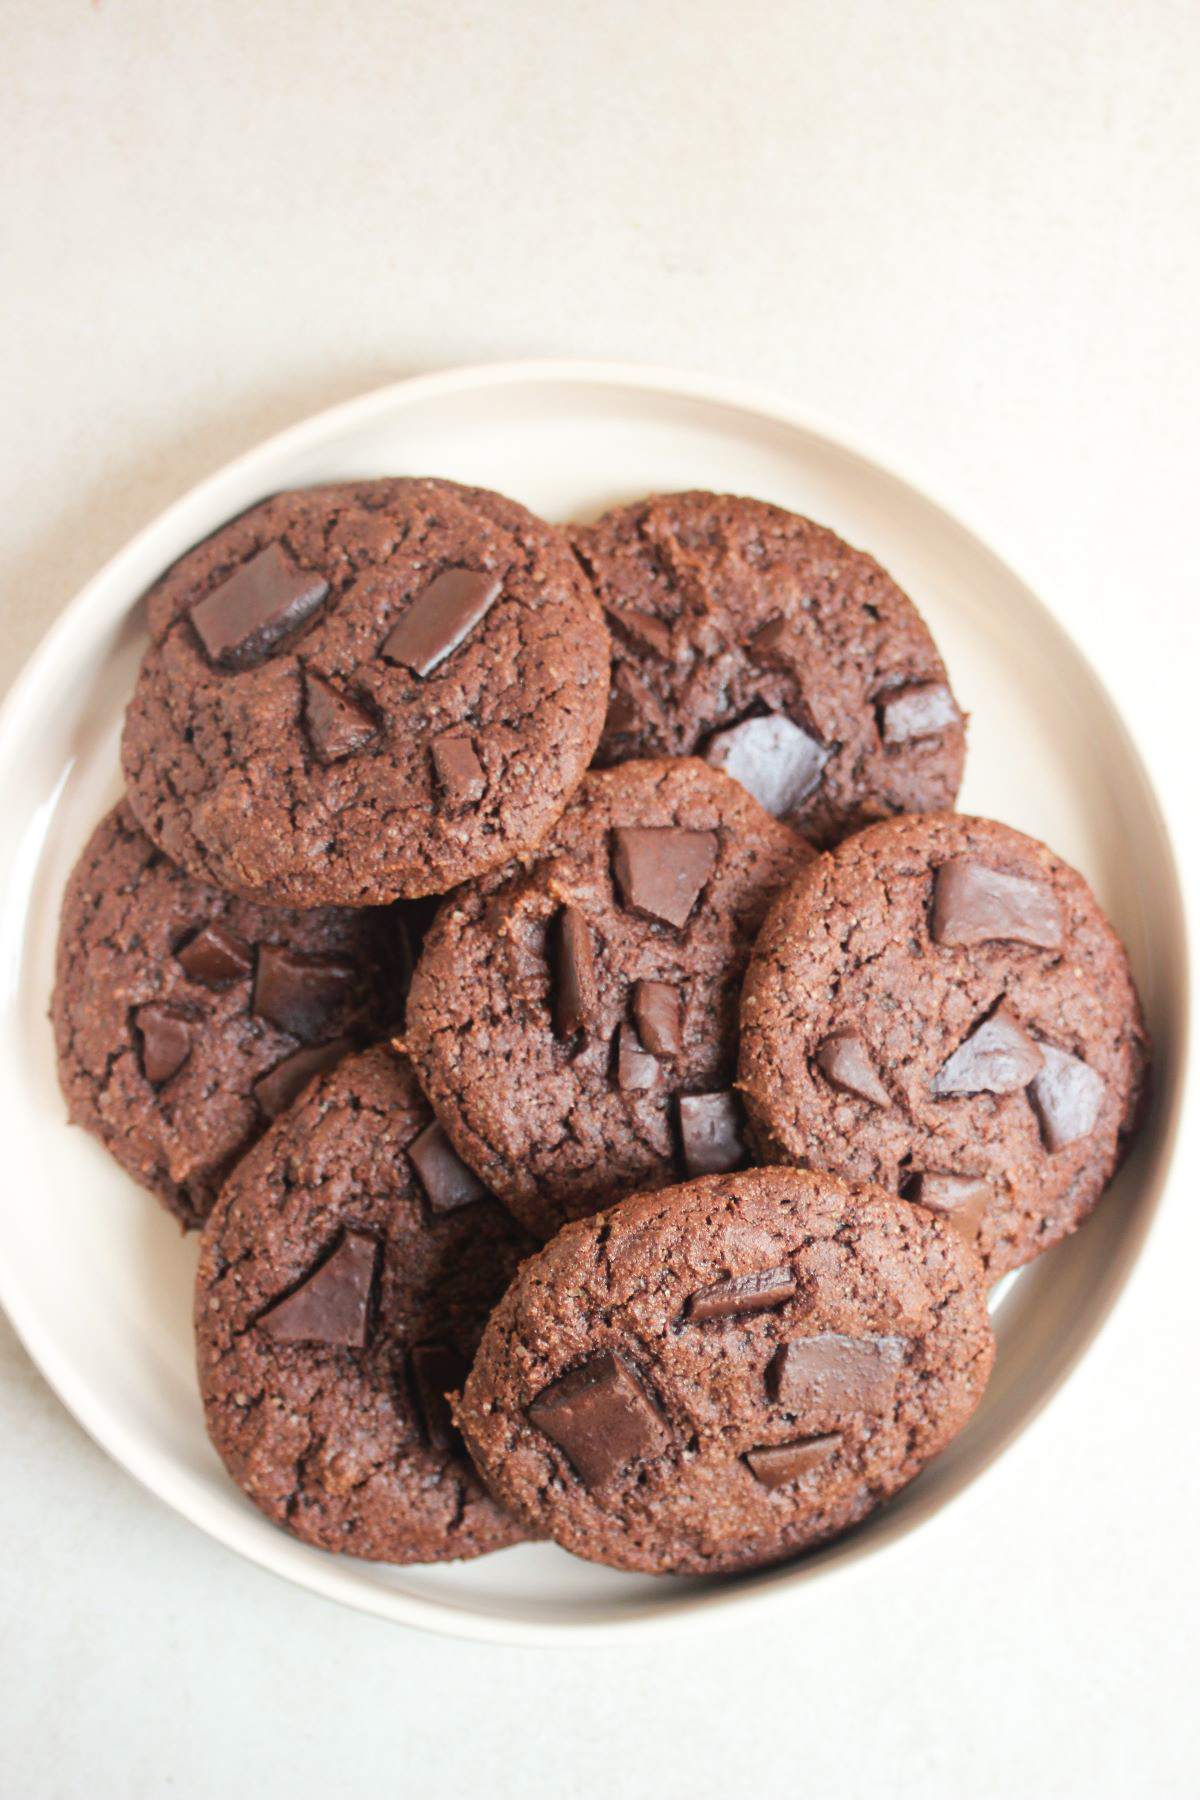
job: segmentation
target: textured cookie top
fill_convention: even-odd
[[[232,1174],[203,1234],[196,1288],[197,1365],[208,1430],[232,1477],[273,1521],[321,1548],[399,1563],[471,1557],[518,1540],[523,1533],[484,1493],[451,1422],[445,1395],[462,1382],[484,1321],[529,1245],[513,1221],[449,1152],[405,1061],[384,1047],[351,1058],[308,1090]]]
[[[535,844],[568,799],[590,758],[602,727],[608,650],[603,620],[562,537],[521,507],[495,494],[434,480],[376,480],[284,493],[261,504],[194,549],[166,574],[148,598],[149,648],[127,715],[122,753],[132,806],[150,836],[179,863],[240,895],[293,905],[361,904],[445,890]]]
[[[1094,1204],[1125,1148],[1138,1114],[1148,1059],[1147,1038],[1124,951],[1083,879],[1037,841],[993,821],[943,815],[892,821],[869,829],[816,861],[774,905],[755,948],[742,999],[739,1081],[763,1157],[829,1169],[945,1208],[977,1243],[993,1277],[1033,1257],[1075,1228]]]
[[[97,1136],[135,1179],[153,1191],[189,1228],[203,1220],[228,1169],[311,1077],[340,1058],[351,1045],[384,1035],[400,1015],[405,937],[400,909],[324,909],[296,913],[240,901],[184,873],[151,844],[123,801],[97,827],[69,880],[62,908],[52,1009],[61,1084],[73,1119]]]
[[[695,492],[651,497],[572,530],[573,545],[605,609],[614,642],[609,713],[596,762],[610,765],[633,757],[700,754],[738,779],[775,815],[785,817],[816,842],[829,843],[879,817],[952,806],[962,774],[965,728],[932,637],[911,602],[874,560],[803,517],[757,500]]]
[[[744,1157],[740,1114],[730,1088],[736,1064],[736,1012],[742,973],[771,896],[813,856],[803,839],[767,815],[735,782],[695,760],[680,758],[591,773],[527,870],[465,888],[446,900],[425,940],[409,998],[405,1039],[426,1092],[461,1155],[530,1228],[541,1235],[623,1193],[738,1164]]]
[[[846,1528],[914,1476],[966,1421],[983,1391],[994,1355],[982,1271],[974,1252],[937,1216],[872,1189],[797,1170],[760,1169],[630,1198],[603,1215],[568,1226],[522,1269],[488,1324],[456,1413],[478,1465],[503,1504],[577,1554],[616,1566],[654,1572],[711,1573],[768,1564]]]

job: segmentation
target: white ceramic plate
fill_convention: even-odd
[[[1115,709],[1082,656],[1011,567],[928,491],[800,408],[725,382],[671,372],[568,362],[460,369],[401,383],[316,417],[264,445],[196,488],[137,537],[78,597],[39,648],[0,715],[0,867],[9,871],[0,919],[0,1122],[6,1167],[0,1203],[0,1298],[43,1373],[91,1435],[157,1495],[228,1546],[313,1590],[385,1616],[463,1636],[557,1643],[660,1629],[782,1599],[896,1542],[977,1479],[1058,1387],[1108,1312],[1133,1265],[1165,1174],[1182,1076],[1184,923],[1170,846],[1143,769]],[[230,1485],[204,1435],[189,1329],[194,1248],[86,1135],[65,1125],[47,1016],[60,892],[88,833],[118,792],[119,727],[144,640],[138,597],[169,562],[232,515],[276,489],[330,479],[391,473],[436,474],[500,489],[554,520],[583,516],[651,491],[698,487],[749,493],[809,514],[876,555],[915,599],[934,631],[971,722],[963,809],[994,816],[1046,840],[1086,874],[1128,945],[1158,1050],[1155,1109],[1135,1155],[1085,1231],[998,1290],[994,1309],[1000,1349],[992,1385],[970,1428],[921,1478],[856,1534],[792,1566],[727,1583],[633,1577],[595,1568],[548,1546],[527,1546],[457,1567],[395,1569],[326,1556],[278,1532]]]

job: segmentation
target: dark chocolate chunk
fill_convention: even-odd
[[[460,644],[484,616],[503,590],[503,578],[491,573],[452,566],[441,571],[414,600],[385,640],[380,652],[386,661],[407,667],[420,677],[428,675]]]
[[[253,953],[250,945],[241,937],[214,923],[203,927],[176,952],[176,958],[190,979],[212,989],[222,989],[247,976],[253,967]]]
[[[670,657],[670,630],[667,624],[654,616],[635,609],[605,605],[604,611],[620,635],[638,648],[665,660]]]
[[[367,1344],[371,1293],[380,1254],[379,1241],[369,1233],[347,1229],[333,1252],[307,1275],[301,1284],[258,1316],[257,1327],[279,1343],[315,1343],[363,1350]]]
[[[972,1030],[937,1072],[931,1085],[934,1097],[958,1096],[984,1092],[1006,1094],[1027,1086],[1042,1065],[1042,1052],[1006,1005],[1001,1004],[992,1014]]]
[[[210,662],[227,669],[244,670],[265,659],[286,638],[294,634],[322,604],[328,592],[328,583],[319,575],[299,568],[278,543],[271,543],[238,568],[191,609],[190,618]]]
[[[323,1041],[342,1017],[359,979],[353,965],[334,959],[289,950],[286,946],[264,943],[259,946],[251,1010],[278,1028],[306,1042]]]
[[[783,713],[753,717],[712,736],[704,752],[705,760],[738,781],[773,817],[787,817],[817,788],[830,752]]]
[[[741,1166],[746,1157],[746,1148],[741,1133],[741,1112],[737,1098],[732,1090],[696,1095],[681,1095],[678,1099],[681,1144],[685,1170],[689,1177],[728,1172]]]
[[[561,1448],[587,1488],[602,1487],[631,1462],[646,1460],[662,1452],[671,1441],[663,1419],[623,1359],[610,1351],[603,1351],[544,1389],[527,1408],[528,1420]]]
[[[655,1086],[660,1075],[660,1066],[655,1057],[643,1049],[632,1026],[622,1022],[618,1034],[617,1073],[618,1087],[622,1092],[644,1091]]]
[[[440,1123],[434,1120],[407,1146],[407,1154],[415,1169],[431,1207],[437,1213],[450,1212],[483,1198],[486,1190],[476,1176],[458,1156]]]
[[[322,678],[305,669],[304,680],[304,720],[306,733],[314,754],[322,765],[331,765],[362,748],[379,734],[379,726],[371,715]]]
[[[482,797],[487,786],[484,772],[470,738],[460,733],[451,733],[434,740],[431,749],[435,775],[441,792],[450,805],[460,807],[476,804]]]
[[[285,1058],[254,1083],[254,1095],[267,1119],[273,1119],[289,1106],[311,1079],[335,1065],[351,1047],[349,1039],[339,1038],[323,1044],[303,1047]]]
[[[1105,1090],[1104,1078],[1083,1059],[1043,1042],[1040,1047],[1043,1065],[1030,1083],[1029,1096],[1038,1118],[1045,1146],[1052,1154],[1091,1132],[1098,1118]]]
[[[467,1360],[453,1347],[442,1344],[425,1344],[414,1347],[409,1358],[412,1383],[425,1438],[430,1447],[443,1451],[455,1447],[459,1441],[446,1394],[460,1389],[468,1371]]]
[[[688,1318],[699,1322],[774,1308],[793,1296],[797,1286],[795,1274],[789,1265],[785,1264],[722,1280],[693,1293],[686,1302],[685,1313]]]
[[[590,929],[580,908],[567,905],[558,914],[550,933],[553,957],[555,1031],[562,1037],[567,1038],[588,1027],[594,1018],[598,1002],[598,994],[594,954]]]
[[[766,1488],[773,1489],[791,1484],[825,1463],[841,1443],[841,1433],[834,1432],[779,1445],[758,1447],[746,1453],[745,1460],[757,1481]]]
[[[781,616],[770,620],[751,635],[747,642],[747,647],[757,661],[769,665],[780,660],[787,660],[781,656],[793,641],[793,629],[788,620]]]
[[[614,829],[613,871],[623,904],[631,909],[674,926],[684,926],[715,865],[719,844],[715,831],[668,827],[618,827]]]
[[[934,893],[932,935],[938,943],[949,946],[972,946],[994,940],[1007,940],[1045,949],[1060,949],[1063,939],[1063,917],[1060,902],[1049,885],[960,858],[945,862],[937,872]]]
[[[161,1086],[173,1077],[187,1060],[191,1052],[191,1035],[188,1021],[175,1010],[155,1004],[148,1004],[136,1009],[134,1023],[141,1040],[141,1064],[145,1079],[155,1086]]]
[[[850,1337],[832,1332],[780,1344],[765,1373],[768,1397],[789,1412],[819,1411],[852,1412],[881,1411],[890,1403],[896,1375],[904,1359],[907,1340],[895,1336]]]
[[[823,1040],[817,1049],[815,1059],[820,1069],[832,1086],[881,1108],[890,1108],[891,1100],[875,1069],[866,1046],[860,1036],[852,1030],[839,1030]]]
[[[979,1226],[992,1197],[991,1185],[981,1177],[935,1172],[921,1172],[915,1176],[906,1194],[913,1202],[946,1216],[949,1222],[970,1242],[974,1242]]]
[[[641,1043],[657,1058],[678,1055],[682,1048],[682,1008],[680,991],[671,983],[654,980],[638,980],[634,985],[632,1006],[634,1020]]]
[[[926,683],[893,690],[879,697],[876,707],[881,739],[886,744],[901,744],[938,733],[961,723],[961,715],[948,687],[939,683]]]
[[[621,734],[636,732],[643,723],[649,700],[647,691],[623,662],[615,670],[604,732]]]

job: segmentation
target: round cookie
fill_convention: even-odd
[[[99,824],[69,879],[61,915],[52,1011],[60,1081],[71,1118],[98,1138],[135,1180],[155,1193],[186,1228],[201,1223],[230,1167],[308,1080],[352,1046],[386,1034],[401,1014],[405,940],[402,909],[273,910],[238,900],[184,873],[153,846],[123,801]]]
[[[751,960],[742,1000],[739,1081],[763,1158],[827,1169],[946,1209],[977,1243],[992,1277],[1029,1260],[1073,1230],[1091,1209],[1123,1154],[1138,1118],[1149,1048],[1125,953],[1083,879],[1040,843],[996,822],[947,814],[894,820],[871,828],[815,862],[772,908]]]
[[[567,801],[590,759],[602,726],[608,663],[607,634],[598,608],[562,536],[503,496],[437,480],[389,479],[286,492],[262,503],[192,550],[161,579],[146,602],[151,640],[126,717],[122,756],[132,806],[151,838],[182,866],[242,896],[280,905],[364,904],[445,891],[537,843]]]
[[[733,1093],[738,993],[751,946],[772,895],[811,859],[812,851],[790,828],[770,818],[735,782],[697,761],[680,758],[591,773],[527,870],[465,888],[445,901],[424,943],[410,992],[404,1039],[426,1092],[460,1155],[534,1233],[547,1238],[567,1218],[590,1213],[606,1198],[734,1166],[744,1159],[740,1113]]]
[[[201,1239],[195,1310],[198,1373],[209,1435],[234,1480],[275,1523],[317,1547],[395,1563],[470,1558],[518,1541],[525,1533],[485,1493],[454,1430],[445,1394],[460,1385],[488,1313],[530,1246],[505,1210],[487,1196],[449,1150],[404,1059],[384,1046],[352,1057],[311,1087],[236,1169],[222,1193]]]
[[[473,1456],[502,1504],[579,1555],[624,1569],[695,1574],[735,1571],[769,1564],[844,1530],[914,1477],[967,1420],[986,1386],[994,1351],[980,1261],[941,1218],[874,1189],[799,1170],[758,1169],[627,1199],[611,1211],[568,1226],[522,1269],[491,1317],[455,1413]]]
[[[876,562],[815,523],[767,503],[744,498],[694,492],[649,498],[572,529],[572,543],[605,609],[614,642],[609,713],[596,761],[606,766],[637,757],[699,754],[742,781],[766,808],[823,845],[883,816],[952,806],[963,772],[964,724],[934,642],[913,604]]]

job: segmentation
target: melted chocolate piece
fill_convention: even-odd
[[[1101,1075],[1082,1059],[1043,1042],[1040,1047],[1044,1063],[1029,1085],[1029,1096],[1039,1121],[1043,1142],[1047,1150],[1053,1153],[1089,1134],[1097,1123],[1106,1085]]]
[[[620,635],[640,650],[646,651],[665,661],[670,658],[670,631],[667,624],[654,616],[634,609],[605,605],[604,610],[607,616]]]
[[[974,1242],[981,1222],[992,1197],[992,1188],[984,1178],[935,1172],[921,1172],[915,1176],[906,1194],[910,1200],[942,1215],[970,1242]]]
[[[820,783],[822,771],[831,753],[784,714],[771,714],[746,720],[711,737],[704,752],[705,761],[736,779],[769,814],[780,819],[796,811]]]
[[[639,980],[634,985],[632,1006],[634,1020],[641,1043],[656,1057],[670,1057],[678,1054],[682,1048],[682,1005],[679,990],[671,983],[653,980]]]
[[[410,1373],[421,1424],[426,1441],[434,1449],[444,1451],[456,1447],[459,1441],[447,1396],[448,1392],[460,1390],[468,1372],[468,1363],[458,1351],[444,1344],[428,1344],[414,1346],[409,1357]]]
[[[1015,941],[1037,948],[1060,949],[1063,941],[1063,914],[1058,898],[1048,884],[1012,875],[962,858],[949,860],[938,869],[934,892],[932,934],[935,941],[946,946],[972,946],[995,940]]]
[[[851,1030],[841,1030],[824,1039],[816,1051],[815,1060],[831,1086],[881,1108],[891,1108],[891,1099],[875,1069],[866,1046],[860,1036]]]
[[[623,905],[632,910],[681,928],[686,922],[716,863],[719,842],[714,831],[667,827],[619,827],[614,829],[613,872]]]
[[[214,923],[204,926],[174,954],[189,979],[216,990],[225,988],[248,975],[253,967],[253,953],[249,944],[239,936]]]
[[[457,567],[444,568],[413,601],[383,643],[380,653],[387,662],[408,667],[416,676],[426,677],[462,642],[486,614],[503,590],[503,576]]]
[[[897,1373],[903,1362],[908,1340],[892,1336],[853,1338],[830,1332],[780,1345],[765,1372],[768,1397],[789,1412],[878,1412],[889,1406]]]
[[[286,638],[293,636],[320,606],[329,592],[328,583],[317,574],[299,569],[279,544],[273,542],[243,564],[192,608],[189,617],[209,660],[218,666],[238,672],[266,659]]]
[[[842,1441],[841,1434],[834,1432],[779,1445],[759,1447],[745,1453],[745,1460],[757,1481],[769,1490],[792,1484],[828,1461]]]
[[[602,1487],[630,1463],[645,1461],[665,1450],[671,1440],[665,1423],[624,1360],[610,1351],[603,1351],[544,1389],[526,1409],[530,1422],[560,1447],[587,1488]]]
[[[379,734],[379,725],[369,713],[342,694],[327,681],[308,670],[304,672],[304,716],[305,730],[315,757],[323,765],[331,765],[362,748]]]
[[[681,1143],[685,1171],[689,1177],[728,1172],[741,1166],[748,1154],[741,1133],[741,1111],[736,1095],[732,1090],[696,1095],[678,1096],[678,1107]]]
[[[292,951],[285,946],[266,943],[259,946],[251,1010],[283,1031],[306,1042],[322,1042],[341,1019],[358,983],[358,973],[352,965],[334,959]]]
[[[695,1292],[686,1301],[685,1314],[689,1319],[699,1322],[774,1308],[793,1296],[797,1287],[795,1274],[789,1265],[785,1264],[722,1280]]]
[[[443,796],[452,807],[463,807],[476,804],[482,797],[487,786],[484,772],[470,738],[464,735],[451,733],[434,740],[431,750],[436,780]]]
[[[653,1087],[658,1081],[660,1069],[655,1057],[643,1049],[632,1026],[622,1022],[618,1034],[617,1075],[618,1088],[623,1092],[644,1091]]]
[[[568,1039],[591,1025],[599,1003],[592,937],[585,917],[580,909],[569,905],[560,910],[551,932],[552,964],[554,979],[554,1020],[556,1034]]]
[[[173,1077],[188,1059],[192,1048],[189,1024],[184,1017],[164,1006],[149,1004],[136,1009],[134,1023],[141,1040],[141,1067],[146,1080],[155,1086],[162,1086]]]
[[[260,1107],[267,1119],[273,1119],[293,1102],[311,1079],[335,1065],[353,1047],[347,1038],[339,1038],[323,1044],[299,1049],[281,1061],[253,1084],[253,1091]]]
[[[948,728],[959,724],[961,715],[950,691],[944,684],[929,683],[895,689],[878,698],[876,707],[880,736],[885,745],[902,744],[924,737],[935,735]]]
[[[440,1123],[434,1120],[407,1146],[407,1154],[419,1178],[429,1203],[435,1213],[446,1213],[477,1201],[485,1196],[486,1190],[476,1176],[458,1156]]]
[[[266,1309],[256,1320],[257,1328],[279,1343],[318,1343],[362,1350],[367,1344],[371,1294],[380,1255],[379,1241],[369,1233],[347,1229],[332,1254],[314,1268],[298,1287]]]
[[[1002,1004],[973,1029],[937,1072],[932,1083],[932,1093],[937,1098],[982,1093],[1007,1094],[1027,1086],[1042,1065],[1042,1052],[1006,1005]]]

